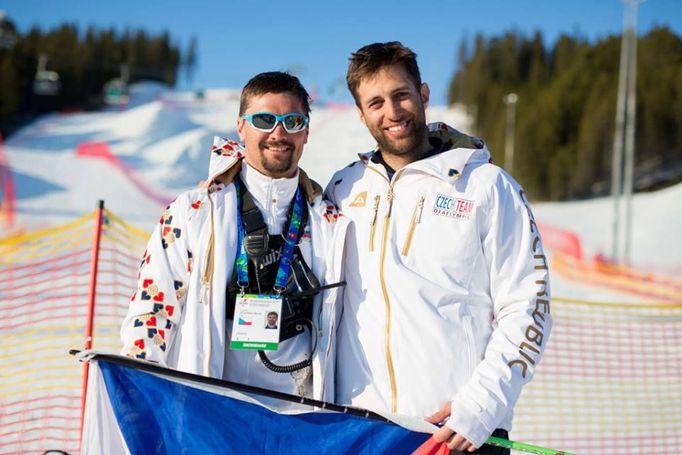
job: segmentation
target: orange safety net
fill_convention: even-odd
[[[524,442],[584,454],[682,453],[682,305],[580,301],[568,298],[554,298],[551,309],[554,319],[554,328],[543,360],[530,384],[526,387],[516,408],[512,438]],[[0,240],[0,454],[40,453],[50,448],[73,453],[78,453],[82,368],[68,353],[68,349],[83,347],[86,323],[91,254],[95,215],[91,213],[66,225]],[[93,349],[117,353],[119,349],[118,330],[135,287],[136,273],[149,234],[129,225],[109,211],[105,211],[100,248],[96,294]],[[567,258],[553,254],[553,273],[567,273],[576,267],[576,257]],[[676,281],[658,277],[655,287],[674,290]],[[612,271],[592,270],[591,274],[607,281]],[[620,282],[636,281],[631,275]]]
[[[88,306],[90,272],[95,216],[94,212],[65,225],[0,240],[0,454],[39,453],[49,449],[57,449],[76,454],[79,449],[82,366],[68,353],[69,349],[83,348]],[[104,211],[96,292],[93,349],[115,352],[119,351],[118,330],[134,288],[136,271],[148,234],[129,225],[110,212]]]
[[[516,406],[512,439],[581,454],[682,454],[682,305],[668,304],[633,304],[610,302],[590,302],[554,297],[551,309],[554,325],[544,356],[531,383],[526,386]]]
[[[573,281],[600,287],[623,293],[638,296],[648,300],[682,305],[682,278],[645,272],[630,267],[614,264],[598,258],[592,261],[583,260],[567,255],[552,251],[552,270]]]

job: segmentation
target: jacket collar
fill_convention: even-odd
[[[462,133],[442,122],[428,124],[430,138],[436,138],[442,142],[442,152],[409,164],[406,168],[422,171],[447,181],[456,181],[462,173],[465,166],[490,162],[490,154],[484,142],[479,138]],[[370,159],[379,150],[376,148],[369,152],[359,154],[360,160],[369,167],[383,167],[379,164],[375,163]]]

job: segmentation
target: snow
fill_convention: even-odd
[[[633,198],[632,211],[631,261],[639,268],[655,271],[666,271],[670,273],[682,273],[682,247],[676,238],[682,230],[682,206],[679,202],[682,198],[682,183],[656,192],[638,194]],[[584,241],[588,255],[600,253],[609,255],[612,247],[611,242],[613,227],[613,201],[610,197],[577,202],[534,204],[534,210],[536,217],[549,224],[564,227],[578,234]]]
[[[96,112],[46,115],[19,131],[5,142],[4,154],[13,174],[16,198],[16,225],[26,230],[65,223],[94,209],[98,199],[104,200],[106,207],[127,221],[147,230],[156,222],[165,204],[185,189],[193,187],[206,176],[211,142],[214,135],[237,139],[235,123],[238,114],[239,90],[209,89],[199,96],[193,92],[173,92],[156,83],[141,83],[131,86],[129,105]],[[682,272],[682,243],[674,240],[682,228],[682,184],[653,193],[636,194],[633,205],[632,264],[641,269],[673,274]],[[315,179],[324,186],[334,171],[353,161],[358,153],[372,149],[375,143],[359,119],[354,105],[314,103],[311,117],[310,134],[300,165]],[[578,202],[533,204],[534,213],[540,223],[570,230],[579,235],[588,258],[600,253],[608,254],[611,247],[612,201],[603,198]],[[553,294],[586,299],[628,301],[638,298],[572,282],[553,276]],[[471,129],[468,118],[462,110],[435,106],[427,111],[427,119],[444,121],[464,131]],[[111,154],[108,158],[78,155],[75,150],[87,142],[106,143]]]

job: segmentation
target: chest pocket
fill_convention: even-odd
[[[415,200],[411,218],[402,239],[398,239],[398,246],[404,264],[416,272],[436,281],[453,282],[466,286],[482,251],[477,226],[475,201],[463,199],[451,195],[438,193],[425,196],[421,195]]]
[[[342,207],[342,212],[358,226],[361,227],[355,230],[358,241],[358,248],[367,248],[370,252],[374,252],[378,248],[381,234],[379,227],[381,223],[380,206],[386,198],[378,194],[374,194],[365,190],[355,194],[350,203],[347,204]]]

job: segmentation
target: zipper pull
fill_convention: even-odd
[[[378,210],[380,202],[380,196],[378,195],[374,197],[373,212],[373,214],[371,219],[370,226],[374,226],[376,222],[378,213]]]
[[[387,199],[388,207],[387,211],[386,218],[390,218],[391,217],[392,209],[392,205],[394,197],[393,188],[389,187],[387,195]]]
[[[208,305],[209,303],[209,295],[208,297],[209,289],[209,285],[206,283],[202,282],[200,290],[200,294],[199,301],[201,305]]]
[[[405,241],[402,248],[401,253],[404,257],[408,255],[413,238],[417,223],[420,224],[424,203],[425,196],[420,196],[415,207],[410,224],[408,228],[406,236]]]
[[[370,230],[369,249],[370,253],[374,251],[374,240],[376,229],[376,224],[380,202],[380,197],[381,196],[377,195],[374,197],[373,212],[370,224]]]
[[[421,218],[424,205],[425,197],[423,196],[421,196],[418,201],[418,213],[416,221],[417,224],[421,223]]]

